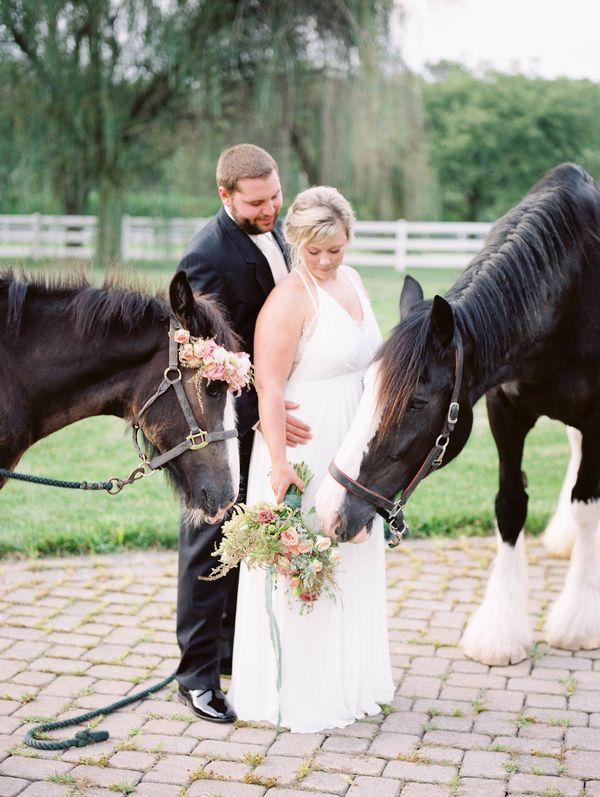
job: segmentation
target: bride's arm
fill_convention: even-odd
[[[259,402],[260,429],[264,436],[269,450],[272,464],[271,481],[277,503],[282,501],[286,491],[292,482],[302,490],[304,485],[286,459],[286,410],[284,400],[284,388],[291,371],[304,321],[305,309],[305,298],[289,278],[270,293],[257,319],[254,343],[254,365],[255,381]]]

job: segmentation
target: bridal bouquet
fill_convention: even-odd
[[[283,503],[276,505],[264,501],[251,506],[241,504],[235,507],[232,517],[223,526],[223,539],[212,555],[219,558],[220,562],[207,578],[212,580],[223,576],[243,560],[249,568],[259,567],[267,570],[274,586],[278,585],[276,576],[282,577],[289,591],[301,603],[301,611],[308,611],[323,592],[333,594],[335,590],[334,567],[341,558],[337,544],[328,537],[321,535],[308,526],[302,515],[300,507],[301,495],[293,484],[286,494]],[[312,475],[304,462],[293,466],[306,486]]]

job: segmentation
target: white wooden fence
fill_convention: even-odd
[[[414,267],[464,267],[481,248],[492,224],[475,222],[417,222],[398,220],[394,221],[360,221],[356,223],[354,240],[348,249],[345,260],[350,265],[392,267],[399,271]],[[0,215],[0,257],[17,259],[66,258],[88,259],[93,257],[96,233],[96,218],[92,216],[53,216],[33,214],[29,215]],[[125,262],[135,260],[163,260],[177,262],[193,235],[206,223],[207,219],[190,218],[159,219],[148,217],[124,216],[122,224],[122,244],[121,259]]]

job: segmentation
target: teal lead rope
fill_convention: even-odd
[[[51,721],[37,726],[27,732],[24,740],[26,745],[36,749],[45,750],[63,750],[72,747],[82,747],[107,740],[109,736],[108,732],[104,730],[95,731],[87,728],[78,732],[72,738],[57,740],[38,739],[36,735],[50,731],[87,722],[97,717],[109,714],[122,708],[162,689],[174,680],[175,672],[169,676],[156,684],[107,706],[64,720]]]
[[[10,478],[22,481],[49,486],[87,490],[102,490],[109,491],[112,487],[112,481],[104,482],[70,481],[35,476],[27,474],[17,473],[7,469],[0,468],[0,478]]]

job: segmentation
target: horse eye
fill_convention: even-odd
[[[222,395],[224,388],[225,383],[220,381],[211,381],[206,384],[205,390],[207,395],[211,397],[218,397]]]
[[[418,397],[413,397],[409,403],[408,408],[408,412],[416,412],[422,409],[426,406],[427,402],[425,400],[417,398]]]

